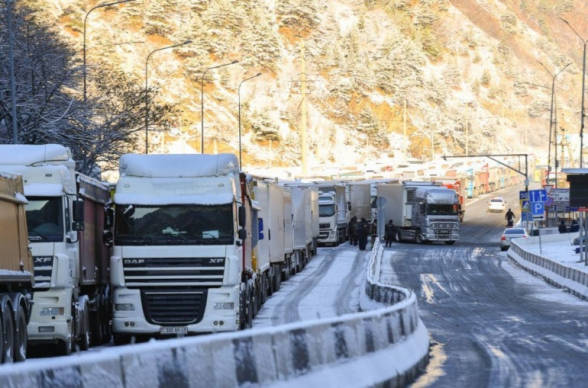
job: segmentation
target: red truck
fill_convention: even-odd
[[[459,208],[458,213],[460,222],[463,222],[465,214],[465,202],[467,179],[466,175],[462,177],[456,176],[451,176],[447,177],[437,177],[433,180],[442,184],[443,186],[453,190],[458,194],[459,200]]]

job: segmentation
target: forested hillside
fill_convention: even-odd
[[[73,147],[87,169],[97,163],[105,167],[121,152],[145,152],[146,125],[149,129],[149,152],[200,152],[202,132],[205,152],[238,152],[240,121],[244,165],[299,165],[303,132],[307,133],[309,163],[358,163],[381,155],[396,156],[407,156],[427,159],[444,154],[531,152],[547,152],[552,112],[560,134],[579,134],[582,81],[582,41],[575,32],[588,39],[588,6],[584,0],[327,0],[138,0],[101,8],[105,2],[74,0],[20,0],[14,8],[15,54],[20,142],[61,142]],[[3,142],[12,142],[12,121],[10,93],[6,10],[4,6],[0,27],[0,135]],[[577,140],[570,138],[569,152],[578,155]],[[551,109],[552,84],[554,80],[557,111]],[[84,36],[86,43],[86,77],[84,73]],[[83,80],[87,81],[85,100]]]

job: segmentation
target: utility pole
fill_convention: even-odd
[[[306,113],[306,81],[305,58],[305,50],[304,41],[301,37],[300,43],[301,67],[301,91],[302,95],[301,116],[301,125],[300,129],[301,135],[302,159],[301,157],[302,167],[302,175],[306,176],[308,172],[307,159],[307,144]]]
[[[405,98],[403,108],[403,124],[404,144],[404,161],[408,160],[407,159],[407,150],[408,146],[407,135],[407,117],[406,113],[407,107],[407,101]]]
[[[18,144],[17,130],[18,128],[16,104],[17,99],[16,94],[14,62],[13,45],[12,13],[12,4],[14,4],[14,1],[7,0],[6,4],[7,12],[7,18],[9,37],[8,36],[9,44],[9,69],[10,77],[11,99],[11,113],[12,117],[13,137],[13,144]]]

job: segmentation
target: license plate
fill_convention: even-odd
[[[187,334],[188,332],[188,328],[186,327],[161,327],[160,330],[160,334],[172,335],[179,334]]]

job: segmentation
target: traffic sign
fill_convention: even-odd
[[[533,220],[543,220],[544,218],[544,203],[542,202],[532,202],[531,204],[530,202],[533,218]]]
[[[528,201],[529,197],[529,192],[527,191],[520,191],[519,194],[519,198],[520,200],[527,199]]]
[[[548,197],[544,204],[546,207],[550,207],[554,205],[554,199],[552,197]]]
[[[534,221],[532,213],[526,211],[522,213],[522,220],[525,221]]]
[[[521,201],[521,208],[523,212],[529,212],[530,208],[529,205],[529,201],[525,199],[524,199],[522,200]]]
[[[534,203],[541,202],[545,202],[547,199],[547,194],[546,190],[539,189],[541,190],[533,190],[529,191],[529,200]]]

